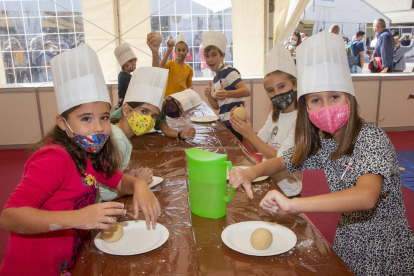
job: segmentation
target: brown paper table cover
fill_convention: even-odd
[[[195,147],[214,152],[227,154],[234,166],[251,166],[257,163],[230,131],[220,121],[209,123],[192,123],[190,117],[215,114],[204,102],[199,108],[180,118],[168,121],[170,128],[180,130],[192,125],[196,130],[195,139],[188,141],[181,141],[164,137],[160,132],[132,138],[133,150],[129,167],[134,168],[142,166],[151,168],[155,176],[163,177],[163,182],[152,189],[161,204],[162,214],[157,221],[168,228],[170,235],[166,243],[154,250],[143,254],[128,256],[118,256],[106,254],[95,247],[93,240],[98,231],[92,230],[82,249],[72,275],[215,275],[355,275],[333,250],[317,233],[302,215],[292,215],[272,217],[259,208],[260,199],[270,190],[280,188],[269,178],[252,186],[255,197],[252,201],[247,197],[243,189],[235,189],[233,200],[227,204],[226,216],[219,219],[206,219],[190,213],[188,177],[185,149]],[[244,221],[264,221],[275,222],[292,230],[297,236],[297,245],[286,253],[267,257],[260,257],[245,255],[229,248],[221,241],[221,232],[229,225]],[[127,212],[133,213],[132,196],[127,196],[117,200],[127,205]],[[129,216],[118,217],[118,221],[132,220]],[[141,213],[139,218],[143,218]]]

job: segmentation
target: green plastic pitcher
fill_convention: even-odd
[[[232,200],[234,191],[232,187],[229,188],[229,196],[226,196],[227,176],[227,169],[229,172],[232,168],[232,163],[227,160],[227,155],[214,153],[193,148],[185,150],[187,156],[189,180],[190,206],[191,212],[199,216],[209,218],[220,218],[226,215],[226,203]]]

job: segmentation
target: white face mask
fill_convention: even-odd
[[[296,43],[298,42],[292,39],[290,39],[289,43],[294,46],[294,45],[298,44]]]

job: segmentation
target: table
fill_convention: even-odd
[[[250,201],[242,188],[235,189],[233,199],[227,206],[227,215],[219,219],[206,219],[190,213],[188,179],[185,149],[195,147],[214,152],[228,154],[228,158],[234,165],[251,166],[257,162],[226,127],[221,122],[205,123],[194,123],[190,121],[191,117],[203,115],[215,115],[205,102],[200,107],[181,118],[167,121],[171,129],[182,129],[193,124],[197,133],[193,141],[181,141],[164,137],[161,133],[149,134],[132,138],[133,150],[130,164],[130,168],[144,166],[152,168],[155,176],[164,177],[164,182],[152,188],[161,205],[163,211],[157,222],[167,227],[170,233],[168,241],[160,247],[144,254],[129,256],[116,256],[103,253],[94,246],[93,238],[99,231],[93,230],[81,251],[73,275],[232,275],[355,275],[333,250],[317,233],[302,215],[293,215],[272,217],[259,208],[260,199],[271,189],[281,189],[269,178],[253,186],[255,198]],[[228,248],[221,240],[221,231],[229,225],[244,221],[263,221],[276,222],[294,231],[298,238],[296,246],[288,252],[278,255],[267,257],[248,256]],[[133,213],[132,196],[127,196],[118,200],[127,206],[127,212]],[[118,221],[132,220],[127,216],[119,217]]]

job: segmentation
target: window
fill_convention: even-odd
[[[227,38],[227,48],[225,58],[225,63],[230,66],[233,66],[232,53],[232,8],[227,4],[231,1],[205,1],[177,0],[171,3],[171,0],[151,0],[151,31],[162,34],[163,42],[160,47],[160,60],[163,57],[167,49],[166,43],[170,37],[174,39],[179,33],[183,33],[186,37],[189,48],[189,55],[185,62],[193,68],[195,78],[200,77],[211,77],[212,73],[204,62],[200,58],[200,45],[203,32],[211,30],[219,31],[225,34]],[[212,2],[214,5],[211,10],[206,2]],[[173,53],[168,57],[168,61],[172,59]],[[198,3],[202,3],[206,6],[204,6]]]
[[[51,82],[52,78],[49,63],[51,58],[58,54],[71,48],[76,47],[84,43],[84,35],[81,5],[80,0],[54,0],[54,2],[47,0],[18,0],[8,1],[0,1],[0,41],[2,49],[3,60],[7,83],[22,83]]]

